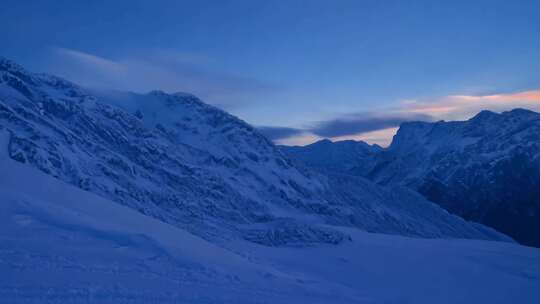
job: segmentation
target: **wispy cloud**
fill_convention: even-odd
[[[269,139],[274,140],[279,140],[296,136],[306,132],[304,130],[295,128],[285,127],[276,127],[260,126],[256,128],[264,135]]]
[[[316,123],[314,127],[310,128],[309,131],[316,135],[323,137],[331,137],[329,138],[356,135],[399,126],[402,122],[422,120],[423,121],[428,121],[432,120],[431,116],[421,113],[401,113],[389,115],[384,115],[373,113],[357,113],[353,114],[349,114],[333,119]]]
[[[90,54],[69,49],[63,48],[55,48],[56,52],[64,57],[70,58],[75,61],[83,65],[87,65],[108,74],[113,74],[125,72],[124,66],[122,64],[100,57]]]
[[[315,135],[310,133],[300,133],[302,134],[292,136],[292,137],[283,138],[275,141],[277,144],[284,145],[293,146],[297,145],[301,146],[310,144],[316,141],[321,139],[321,137]]]
[[[534,110],[540,110],[540,90],[531,90],[519,92],[505,93],[487,95],[450,95],[426,100],[410,101],[403,102],[399,108],[401,112],[425,114],[441,119],[467,119],[482,110],[503,111],[510,110],[514,108],[526,108]]]
[[[227,108],[231,108],[250,101],[261,94],[270,94],[278,89],[274,86],[249,78],[215,71],[210,68],[209,59],[203,56],[185,53],[161,50],[152,51],[142,57],[126,57],[111,59],[81,51],[64,48],[54,48],[53,57],[48,66],[50,72],[61,75],[81,85],[89,87],[140,92],[145,92],[158,89],[169,92],[175,92],[182,91],[192,93],[211,103]]]
[[[332,138],[334,141],[345,140],[353,140],[364,141],[371,144],[376,144],[384,147],[388,146],[391,142],[393,137],[396,133],[399,127],[392,127],[390,128],[382,129],[354,135],[350,136],[344,136],[340,137]]]
[[[362,140],[372,143],[376,143],[384,146],[388,145],[398,126],[403,122],[420,120],[425,121],[431,121],[432,117],[425,114],[411,113],[404,113],[389,115],[384,115],[373,113],[356,113],[345,115],[324,121],[320,121],[303,128],[277,127],[259,127],[259,130],[270,139],[282,144],[293,144],[298,145],[307,144],[323,138],[329,138],[335,140],[343,140],[347,139]]]

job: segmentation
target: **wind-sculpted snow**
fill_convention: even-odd
[[[248,124],[186,93],[170,94],[156,91],[148,94],[120,93],[94,94],[57,77],[29,73],[10,61],[0,59],[0,126],[10,133],[9,154],[11,158],[84,190],[94,193],[224,246],[231,240],[241,238],[272,246],[299,246],[326,243],[334,244],[350,240],[346,234],[325,224],[337,226],[352,226],[372,231],[424,237],[452,237],[509,240],[504,236],[451,215],[410,192],[387,190],[362,179],[329,177],[295,165],[268,140]]]

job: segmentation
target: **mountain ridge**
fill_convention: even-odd
[[[537,190],[540,185],[540,126],[540,114],[526,109],[518,108],[500,113],[484,110],[466,121],[406,122],[400,126],[389,147],[371,155],[366,154],[359,157],[362,163],[339,173],[363,176],[381,185],[402,185],[417,191],[429,200],[434,202],[453,213],[474,221],[478,221],[505,232],[525,244],[540,246],[540,240],[537,235],[540,212],[539,198],[540,194]],[[302,154],[291,152],[289,148],[281,148],[290,156],[315,168],[326,170],[328,164],[306,161]],[[304,150],[311,150],[307,146]]]

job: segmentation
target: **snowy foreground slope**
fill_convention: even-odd
[[[540,299],[540,250],[510,243],[473,240],[448,240],[422,239],[366,233],[353,228],[342,228],[353,240],[337,245],[321,245],[313,247],[285,248],[269,247],[242,240],[233,241],[227,251],[183,230],[74,187],[8,157],[7,145],[10,135],[3,129],[0,133],[0,166],[3,170],[0,187],[0,303],[538,303]]]
[[[356,227],[366,231],[431,238],[463,238],[511,241],[508,237],[488,228],[454,216],[405,187],[382,187],[361,177],[329,176],[296,166],[275,146],[250,125],[223,111],[204,103],[194,96],[184,93],[168,94],[156,91],[146,94],[124,93],[94,94],[70,82],[54,76],[31,73],[9,60],[0,59],[0,127],[11,133],[7,152],[11,159],[37,169],[64,182],[188,231],[223,247],[238,239],[271,246],[310,246],[316,244],[336,244],[347,242],[350,236],[335,227],[341,226]]]

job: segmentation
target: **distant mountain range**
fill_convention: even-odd
[[[380,185],[402,185],[417,191],[425,197],[451,212],[467,219],[485,224],[511,236],[523,244],[540,247],[540,114],[529,110],[517,109],[499,114],[484,110],[467,121],[437,122],[408,122],[401,125],[390,146],[384,149],[361,142],[332,142],[325,140],[303,147],[280,147],[286,154],[310,167],[323,171],[366,177]]]

